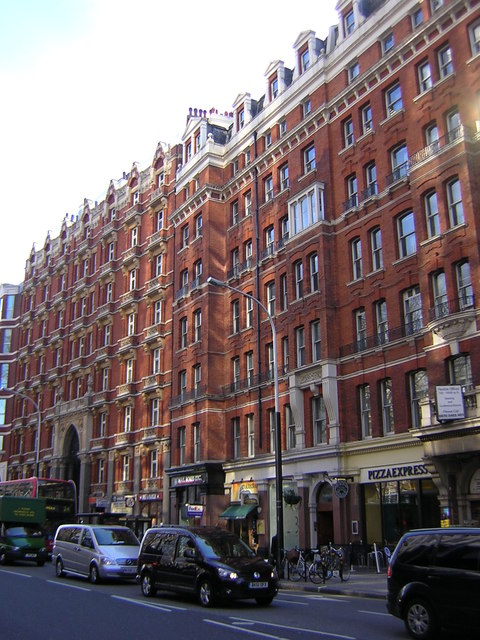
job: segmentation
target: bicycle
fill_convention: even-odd
[[[288,551],[285,555],[285,562],[287,569],[287,578],[296,582],[302,578],[305,579],[309,571],[310,567],[302,551],[295,548]]]
[[[314,555],[314,559],[309,569],[309,578],[314,584],[318,584],[322,581],[324,582],[332,577],[333,573],[331,566],[330,550],[326,547],[322,547],[321,551],[317,549],[312,550]]]
[[[347,581],[350,577],[350,564],[345,550],[341,548],[337,549],[330,544],[329,546],[321,549],[320,553],[314,549],[314,562],[310,565],[309,572],[309,578],[314,584],[318,584],[322,581],[324,582],[336,574],[340,577],[341,581]]]

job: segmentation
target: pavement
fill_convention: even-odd
[[[313,584],[309,579],[296,582],[284,579],[280,580],[280,589],[285,590],[303,591],[305,592],[338,595],[347,595],[352,596],[385,599],[387,594],[387,583],[386,570],[382,569],[380,572],[359,567],[360,568],[352,568],[349,581],[342,582],[338,576],[333,576],[323,584],[317,585]]]

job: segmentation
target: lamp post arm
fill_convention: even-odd
[[[210,276],[205,282],[231,290],[255,302],[266,314],[269,320],[272,334],[273,356],[273,368],[275,404],[275,474],[276,508],[277,540],[277,551],[276,555],[277,569],[281,573],[281,565],[284,543],[283,508],[283,475],[282,462],[280,408],[279,403],[279,388],[277,354],[277,334],[273,318],[271,314],[264,304],[257,298],[245,292],[222,281]]]

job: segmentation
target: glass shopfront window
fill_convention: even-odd
[[[421,480],[406,480],[367,484],[363,484],[366,541],[370,544],[376,542],[382,544],[395,544],[404,532],[421,527],[440,527],[440,513],[437,490],[432,480],[428,479]]]

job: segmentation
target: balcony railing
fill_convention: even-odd
[[[429,309],[429,321],[432,321],[447,317],[447,316],[474,308],[474,298],[473,294],[467,294],[465,296],[451,300],[443,300],[435,304],[435,307]]]
[[[272,382],[274,379],[274,371],[271,369],[259,374],[254,374],[246,378],[235,380],[223,387],[223,394],[226,395],[246,390],[251,388],[255,388],[263,384]]]
[[[190,391],[185,391],[179,395],[172,398],[171,403],[171,407],[179,406],[186,403],[199,399],[206,396],[206,385],[198,385],[196,388]]]
[[[409,175],[409,163],[405,162],[397,167],[392,173],[386,176],[386,185],[389,186],[405,178]]]
[[[384,346],[393,341],[420,333],[424,327],[420,320],[415,320],[400,327],[384,329],[380,332],[376,334],[363,337],[349,344],[340,346],[340,356],[343,357],[351,355]]]

